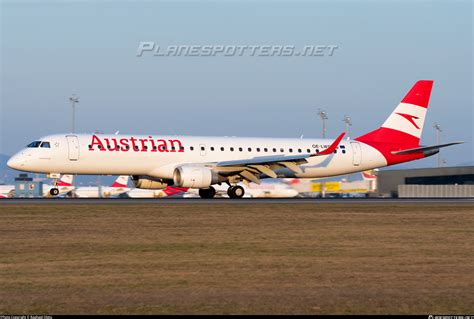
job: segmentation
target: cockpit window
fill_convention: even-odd
[[[40,146],[41,142],[42,141],[35,141],[27,145],[27,147],[32,148],[38,148]]]
[[[42,141],[44,142],[42,142],[40,147],[43,148],[50,148],[50,142]]]

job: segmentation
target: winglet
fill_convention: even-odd
[[[318,153],[311,155],[312,156],[317,156],[328,155],[334,152],[343,138],[345,134],[345,132],[342,132],[331,145],[326,149]]]

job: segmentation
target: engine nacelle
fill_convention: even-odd
[[[161,179],[148,176],[132,176],[132,181],[135,187],[143,189],[163,189],[167,187],[168,185],[166,182]]]
[[[216,183],[220,181],[219,179],[219,175],[211,170],[210,168],[201,166],[184,165],[177,167],[174,171],[173,176],[174,184],[175,186],[191,188],[207,188]]]

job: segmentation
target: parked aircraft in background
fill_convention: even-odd
[[[0,198],[10,198],[14,196],[15,190],[15,185],[0,185]]]
[[[276,182],[262,181],[260,184],[250,183],[246,186],[243,182],[238,184],[243,188],[246,194],[242,197],[249,198],[290,198],[298,196],[299,192],[285,182]],[[224,184],[222,185],[217,185],[213,186],[216,191],[215,197],[229,197],[228,190],[228,186]],[[182,197],[188,198],[199,197],[199,189],[189,189],[187,193]]]
[[[166,188],[162,189],[146,189],[134,188],[129,191],[125,193],[123,197],[136,198],[158,198],[171,196],[184,193],[188,191],[188,188],[185,188],[168,186]]]
[[[128,187],[129,176],[119,176],[111,186],[107,187],[108,186],[100,187],[95,186],[87,187],[79,187],[73,190],[73,196],[80,198],[101,198],[116,197],[131,190]]]
[[[344,132],[333,141],[325,139],[206,137],[135,135],[61,134],[45,136],[33,142],[12,157],[7,164],[11,168],[23,171],[46,173],[51,177],[59,176],[60,173],[73,174],[132,175],[135,187],[150,189],[163,189],[170,186],[200,189],[198,194],[204,198],[213,198],[216,193],[215,184],[228,183],[228,193],[231,198],[242,198],[246,190],[237,183],[244,181],[259,183],[261,178],[293,177],[300,178],[317,178],[341,175],[412,161],[436,154],[440,148],[460,143],[461,142],[430,146],[420,146],[420,140],[433,82],[426,79],[417,82],[383,124],[378,129],[351,140],[343,140]]]

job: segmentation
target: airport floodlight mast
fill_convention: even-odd
[[[75,104],[78,103],[79,103],[79,97],[77,97],[74,93],[69,99],[70,103],[71,101],[72,109],[72,133],[75,133]]]
[[[319,109],[318,110],[318,115],[320,116],[322,123],[322,137],[325,138],[326,136],[326,129],[325,120],[327,120],[328,119],[326,111]]]
[[[346,115],[344,115],[344,117],[343,121],[346,125],[346,133],[347,137],[350,137],[350,126],[352,126],[352,122],[351,117],[350,117]]]
[[[439,145],[440,145],[440,134],[442,131],[440,124],[436,123],[434,123],[433,128],[435,128],[436,132],[436,144]],[[438,167],[441,167],[442,163],[441,162],[441,155],[439,151],[438,156]]]

